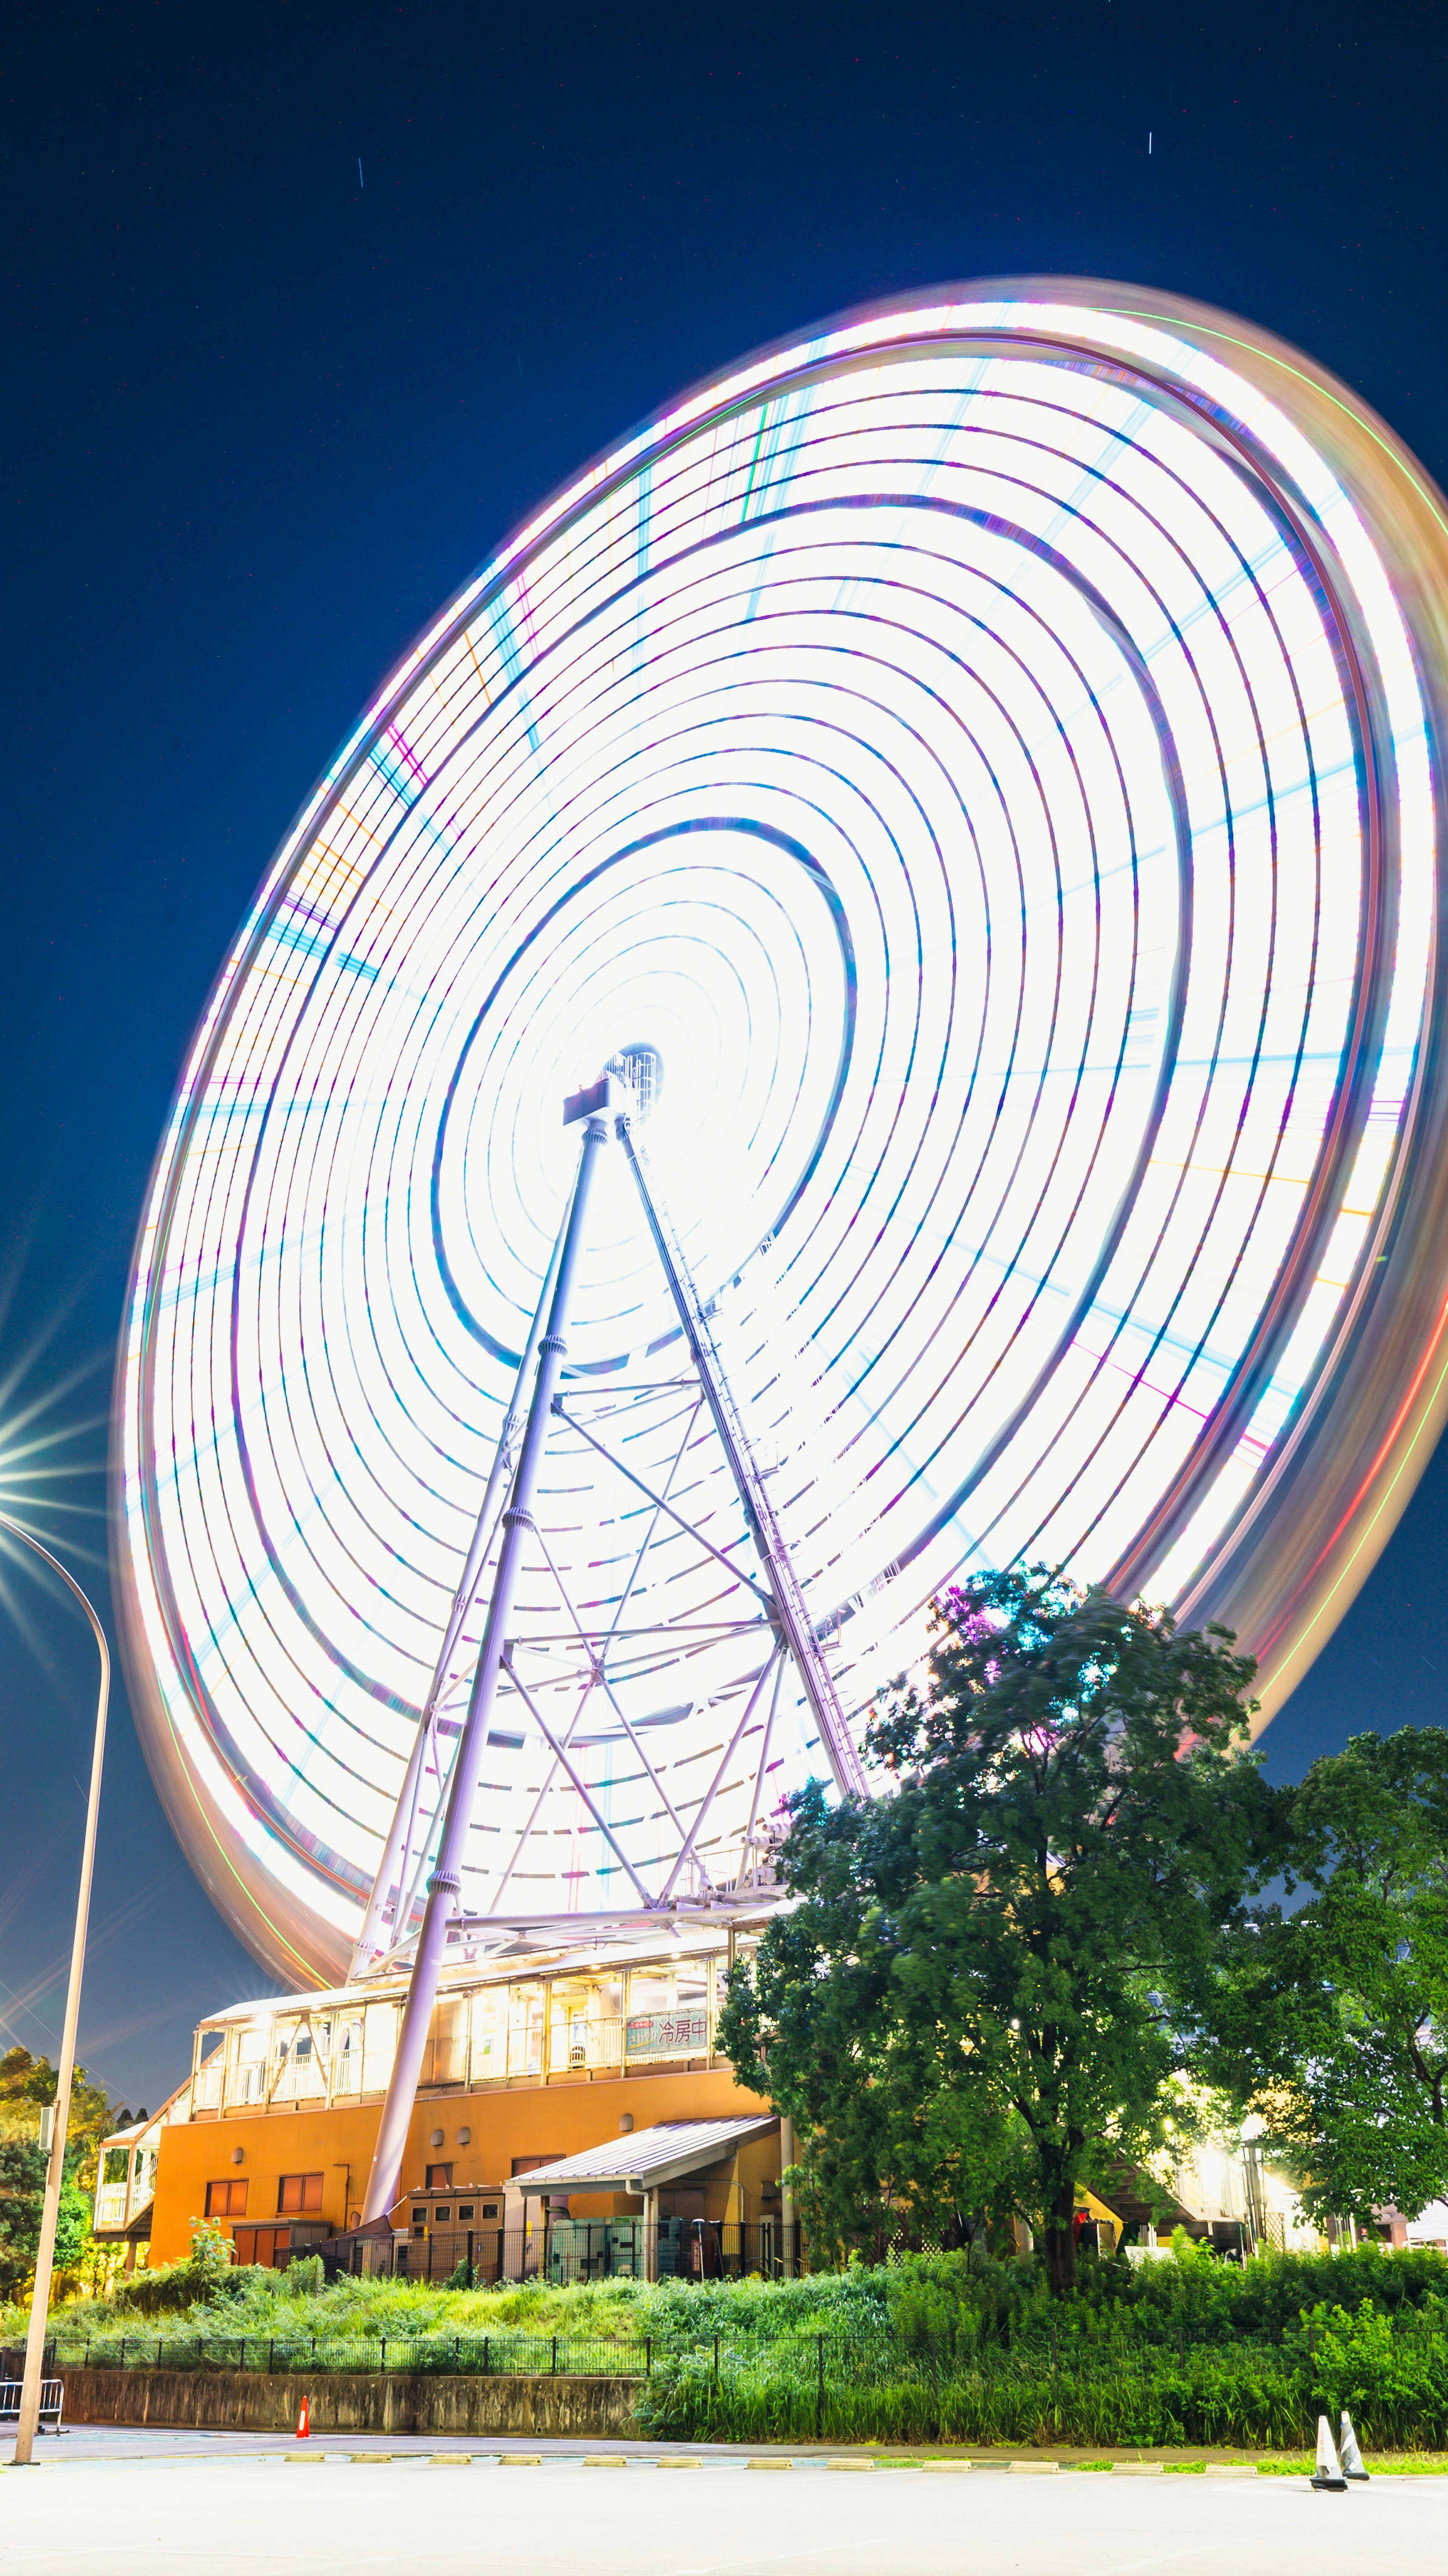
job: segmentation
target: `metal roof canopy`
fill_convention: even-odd
[[[642,2195],[719,2161],[729,2150],[750,2138],[779,2128],[776,2114],[743,2118],[661,2123],[514,2178],[513,2187],[525,2195],[615,2188]]]

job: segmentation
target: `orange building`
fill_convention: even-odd
[[[741,2088],[716,2043],[728,1964],[749,1936],[702,1926],[650,1957],[580,1957],[450,1968],[438,1993],[389,2236],[345,2248],[350,2266],[445,2278],[464,2260],[479,2279],[692,2269],[792,2269],[794,2220],[781,2187],[781,2132],[764,2100]],[[96,2202],[96,2235],[148,2246],[152,2265],[184,2255],[197,2221],[212,2220],[243,2262],[282,2263],[357,2229],[408,1981],[405,1976],[231,2007],[199,2025],[190,2077],[154,2121],[106,2141]],[[664,2124],[693,2129],[688,2172],[664,2155],[658,2191],[628,2191],[625,2171],[606,2190],[522,2191],[525,2175]]]

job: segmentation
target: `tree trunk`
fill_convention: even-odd
[[[1075,2188],[1073,2179],[1052,2191],[1045,2207],[1042,2233],[1049,2285],[1053,2298],[1063,2298],[1076,2287],[1076,2246],[1074,2230]]]

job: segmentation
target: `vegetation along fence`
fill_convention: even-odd
[[[929,2338],[813,2336],[769,2341],[723,2336],[717,2345],[658,2350],[639,2400],[639,2418],[651,2433],[724,2440],[809,2439],[1101,2444],[1236,2444],[1296,2450],[1311,2441],[1318,2414],[1349,2407],[1362,2435],[1382,2447],[1448,2445],[1448,2333],[1425,2322],[1336,2313],[1330,2321],[1293,2327],[1278,2337],[1211,2339],[1178,2329],[1093,2336],[1041,2333],[1014,2341],[947,2348]]]
[[[653,2435],[728,2440],[869,2440],[1118,2444],[1241,2443],[1295,2450],[1310,2442],[1318,2413],[1349,2407],[1363,2439],[1383,2447],[1448,2447],[1448,2333],[1440,2316],[1395,2316],[1338,2310],[1270,2336],[1221,2338],[1181,2328],[1087,2336],[1050,2333],[969,2347],[957,2339],[876,2331],[751,2331],[720,2320],[720,2332],[694,2331],[681,2319],[649,2338],[598,2342],[512,2331],[422,2334],[234,2335],[157,2330],[56,2337],[46,2353],[47,2373],[73,2366],[133,2369],[543,2375],[634,2378],[640,2427]]]

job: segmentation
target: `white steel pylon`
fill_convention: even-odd
[[[364,2224],[391,2209],[442,1967],[452,1944],[464,1954],[525,1930],[566,1939],[675,1914],[682,1904],[759,1908],[763,1800],[782,1677],[791,1665],[837,1786],[846,1795],[866,1794],[864,1772],[705,1312],[629,1114],[645,1087],[631,1064],[565,1105],[565,1118],[585,1124],[578,1174],[524,1357],[354,1957],[355,1975],[411,1961],[411,1983],[364,2206]],[[593,1168],[612,1125],[626,1159],[690,1357],[690,1373],[600,1390],[581,1377],[561,1387],[567,1321]],[[534,1515],[539,1468],[551,1434],[616,1480],[643,1532],[609,1618],[578,1605]],[[710,1703],[725,1715],[726,1739],[708,1782],[680,1805],[627,1702],[627,1686],[651,1674],[683,1669],[727,1640],[762,1651]],[[462,1874],[490,1726],[500,1697],[526,1713],[547,1751],[545,1774],[480,1914],[461,1909]],[[561,1782],[574,1792],[632,1900],[606,1916],[519,1911],[514,1880],[546,1801]],[[677,1841],[649,1882],[586,1775],[584,1718],[601,1697],[609,1730],[628,1745]],[[654,1616],[644,1570],[650,1549],[677,1532],[684,1534],[721,1568],[719,1600],[704,1619]],[[758,1571],[738,1562],[746,1540],[700,1524],[679,1477],[707,1422],[721,1448]],[[753,1786],[731,1876],[705,1858],[705,1825],[752,1737]],[[541,1561],[558,1606],[558,1634],[518,1638],[513,1619],[525,1548],[531,1570]],[[630,1460],[618,1432],[646,1406],[667,1430],[671,1466],[651,1483]],[[463,1677],[455,1668],[472,1615],[486,1595],[486,1614],[461,1725],[443,1715]]]

